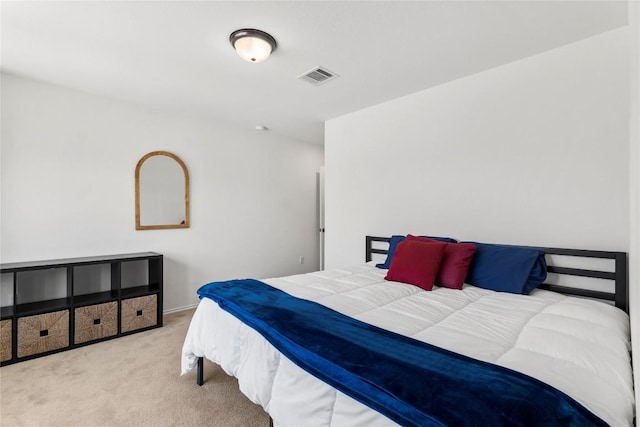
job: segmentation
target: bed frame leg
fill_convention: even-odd
[[[203,384],[203,357],[198,357],[197,362],[197,384],[200,386],[204,385]]]

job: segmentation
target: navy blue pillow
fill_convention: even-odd
[[[397,245],[401,242],[405,240],[406,236],[402,235],[393,235],[390,239],[388,250],[387,257],[384,263],[375,264],[377,268],[385,269],[389,269],[390,267],[393,256],[396,250]],[[425,237],[447,243],[458,243],[455,239],[444,237],[422,236],[418,237]]]
[[[534,289],[546,280],[547,274],[547,267],[544,252],[534,249],[514,246],[468,242],[464,243],[473,243],[476,247],[474,258],[470,266],[466,282],[478,287],[497,291],[528,295]]]

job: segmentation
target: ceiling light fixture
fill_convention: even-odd
[[[250,62],[261,62],[267,59],[277,46],[276,40],[268,33],[255,29],[242,29],[234,31],[229,38],[232,45],[240,57]]]

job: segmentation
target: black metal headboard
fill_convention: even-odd
[[[554,284],[544,283],[539,288],[565,294],[615,302],[615,306],[628,313],[628,286],[627,253],[621,252],[555,248],[522,246],[525,247],[538,249],[549,255],[556,255],[587,258],[608,259],[615,260],[614,272],[550,265],[546,268],[548,272],[560,275],[576,276],[610,280],[614,281],[614,292],[599,291],[574,287],[562,286]],[[387,249],[374,248],[374,242],[389,242],[391,238],[385,237],[366,236],[366,262],[372,261],[372,254],[387,254]]]

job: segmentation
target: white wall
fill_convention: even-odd
[[[326,212],[326,268],[362,262],[364,258],[364,236],[412,232],[491,242],[629,251],[629,30],[623,28],[338,118],[327,122],[325,128]]]
[[[2,73],[1,208],[2,262],[147,251],[156,251],[165,254],[165,311],[196,304],[196,288],[209,281],[242,277],[263,278],[316,270],[318,262],[316,175],[323,162],[323,148],[284,139],[272,133],[229,128],[222,124],[210,123],[137,107]],[[186,164],[190,172],[191,229],[136,231],[134,213],[134,172],[137,162],[145,153],[164,149],[178,155]],[[298,263],[300,254],[306,258],[303,266]]]
[[[630,2],[631,25],[475,75],[329,121],[325,127],[326,219],[326,265],[330,268],[364,261],[364,235],[422,233],[491,242],[626,251],[630,251],[630,300],[634,366],[640,366],[640,238],[639,234],[640,150],[638,99],[639,4]],[[640,374],[635,377],[636,400],[640,400]]]

